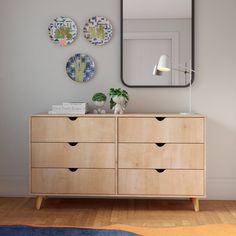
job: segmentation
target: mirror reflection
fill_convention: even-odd
[[[123,0],[123,75],[122,79],[125,84],[132,87],[157,86],[185,86],[189,84],[189,74],[178,70],[171,70],[165,73],[161,73],[157,75],[153,75],[153,69],[155,64],[157,64],[161,55],[167,55],[169,59],[172,68],[193,69],[192,46],[192,0]],[[192,68],[189,67],[192,63]]]

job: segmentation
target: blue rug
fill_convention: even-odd
[[[130,232],[119,230],[100,229],[78,228],[55,227],[39,227],[29,226],[17,225],[13,225],[11,226],[0,226],[0,236],[78,236],[83,235],[87,236],[89,235],[94,236],[92,235],[99,236],[136,236],[138,235]]]

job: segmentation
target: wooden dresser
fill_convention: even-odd
[[[201,115],[155,114],[133,114],[115,115],[111,114],[97,115],[92,114],[75,116],[38,114],[30,117],[30,193],[36,196],[36,208],[40,209],[43,198],[47,196],[85,196],[108,197],[146,197],[155,198],[159,197],[190,198],[193,203],[195,211],[199,211],[199,198],[204,198],[206,193],[205,182],[205,117]]]

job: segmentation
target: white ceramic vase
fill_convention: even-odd
[[[113,98],[112,96],[112,100],[117,104],[113,107],[114,113],[115,114],[123,114],[125,110],[125,101],[126,101],[125,97],[121,96],[114,96]]]
[[[103,109],[104,106],[106,101],[95,101],[93,102],[96,107],[93,112],[95,114],[105,114],[106,113],[105,109]]]

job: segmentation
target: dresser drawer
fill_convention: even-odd
[[[204,143],[204,118],[187,118],[182,117],[176,118],[169,117],[159,120],[154,117],[152,118],[119,118],[119,142],[143,142],[166,143]]]
[[[31,143],[32,163],[32,167],[49,167],[82,168],[115,168],[115,143]]]
[[[68,117],[32,117],[31,122],[31,138],[32,142],[115,142],[115,118],[99,118],[79,117],[73,121]]]
[[[120,143],[118,147],[118,158],[119,168],[150,168],[155,169],[159,168],[170,169],[204,169],[204,144],[160,144],[124,143]]]
[[[147,170],[119,169],[119,178],[118,193],[120,194],[127,195],[131,194],[136,195],[158,195],[195,196],[199,196],[204,195],[204,188],[203,184],[204,176],[204,171],[200,170],[165,170],[164,172],[160,173],[155,170]]]
[[[96,194],[115,194],[115,169],[79,169],[73,172],[68,169],[60,169],[32,168],[32,178],[31,183],[32,189],[32,193],[49,194]]]

